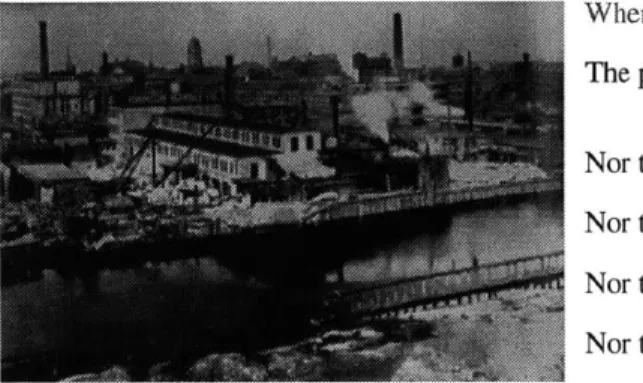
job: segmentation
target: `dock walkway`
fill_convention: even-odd
[[[359,219],[370,216],[428,208],[478,202],[512,196],[535,194],[562,190],[562,179],[554,178],[534,180],[457,189],[452,188],[432,190],[419,190],[389,193],[378,196],[336,203],[318,211],[308,221],[318,223],[336,221],[346,219]]]
[[[500,291],[504,290],[540,286],[562,288],[564,273],[564,251],[552,253],[488,264],[404,279],[376,285],[342,292],[339,297],[328,297],[325,304],[330,307],[340,307],[344,314],[353,317],[377,317],[396,314],[422,308],[446,306],[454,304],[472,303],[474,299],[479,299],[484,296],[493,297]]]
[[[109,254],[129,254],[130,258],[146,258],[153,262],[159,251],[151,251],[155,244],[162,243],[172,245],[176,248],[191,245],[190,249],[211,247],[223,242],[230,243],[234,240],[253,241],[255,235],[277,235],[284,232],[295,233],[299,230],[315,231],[321,225],[332,226],[336,223],[354,222],[359,223],[366,219],[393,213],[401,213],[437,207],[455,206],[461,204],[473,204],[496,199],[500,200],[508,197],[562,191],[562,178],[545,179],[457,189],[453,188],[391,192],[334,203],[316,210],[305,217],[286,222],[240,226],[223,225],[221,220],[209,218],[201,215],[179,216],[170,219],[171,226],[168,230],[171,234],[163,233],[155,225],[151,226],[151,233],[143,232],[144,220],[140,219],[123,217],[118,230],[110,240],[101,240],[84,248],[63,241],[56,247],[40,242],[25,244],[2,244],[0,249],[3,268],[16,267],[20,264],[30,266],[45,264],[50,266],[66,262],[75,262],[73,255],[77,253],[83,253],[82,260],[88,262],[102,256],[108,262],[117,261],[120,257],[113,257]],[[120,230],[125,232],[122,236]]]

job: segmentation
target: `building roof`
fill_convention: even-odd
[[[164,113],[162,117],[183,121],[188,121],[219,125],[262,132],[273,133],[287,133],[307,131],[313,131],[313,129],[304,124],[288,125],[280,125],[268,123],[246,121],[235,119],[227,119],[223,117],[207,115],[202,115],[177,111],[178,112],[172,112]]]
[[[226,155],[237,158],[242,157],[258,157],[271,156],[280,152],[262,148],[244,146],[238,144],[218,141],[206,138],[202,138],[180,133],[157,129],[140,129],[127,132],[148,138],[155,138],[160,141],[169,142],[179,145],[188,147],[192,147],[196,149],[218,154]]]
[[[329,178],[335,176],[335,169],[324,165],[318,157],[316,153],[312,154],[309,152],[301,152],[303,153],[293,154],[293,153],[277,155],[275,159],[279,165],[286,173],[293,174],[300,178]]]
[[[75,169],[70,168],[61,163],[43,163],[39,164],[23,164],[15,165],[17,172],[29,179],[35,182],[58,182],[71,181],[86,180],[88,179],[87,175]]]

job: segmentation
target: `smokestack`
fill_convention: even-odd
[[[404,63],[403,40],[403,31],[401,13],[395,13],[393,18],[394,24],[393,38],[394,48],[394,62],[396,74],[398,77],[402,78],[404,74]]]
[[[465,115],[467,119],[469,131],[473,131],[473,113],[474,115],[473,106],[474,102],[473,101],[474,96],[473,87],[473,67],[471,53],[472,52],[468,51],[467,58],[467,74],[466,78],[465,99]]]
[[[165,103],[168,108],[171,106],[171,81],[167,79],[164,85],[165,95]]]
[[[44,79],[48,79],[49,75],[49,58],[48,47],[47,24],[44,20],[39,22],[40,32],[40,67],[41,75]]]
[[[340,145],[341,139],[341,134],[339,120],[339,96],[335,95],[331,95],[330,99],[332,118],[332,124],[333,134],[337,141],[337,147],[341,146]]]
[[[109,71],[109,57],[107,52],[105,51],[104,50],[101,56],[101,60],[100,73],[102,75],[107,75]]]
[[[225,114],[227,118],[231,118],[233,116],[233,112],[235,101],[235,95],[234,72],[234,56],[230,55],[226,55],[226,62],[224,84],[224,104]]]
[[[267,36],[266,41],[266,45],[267,53],[266,51],[267,57],[267,62],[266,64],[269,69],[271,66],[273,54],[273,51],[272,40],[270,36]]]

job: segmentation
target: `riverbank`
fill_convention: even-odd
[[[464,365],[471,372],[472,377],[492,381],[564,381],[564,290],[515,290],[499,294],[497,299],[478,303],[473,305],[420,312],[412,314],[415,318],[431,321],[436,327],[435,337],[419,344],[407,346],[407,361],[412,368],[401,368],[394,380],[458,380],[456,376],[440,379],[434,376],[429,366],[422,367],[420,361],[430,358],[433,352],[445,354]]]
[[[454,308],[449,307],[416,312],[397,319],[375,321],[364,327],[341,331],[332,330],[298,343],[263,351],[253,355],[243,355],[235,353],[208,355],[186,368],[168,360],[150,367],[146,377],[131,376],[125,367],[112,366],[100,373],[79,375],[68,379],[72,381],[147,380],[233,381],[294,380],[305,381],[338,380],[450,381],[564,381],[564,294],[562,290],[515,290],[499,294],[497,299]]]

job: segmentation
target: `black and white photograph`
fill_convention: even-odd
[[[0,3],[1,380],[16,381],[565,381],[564,218],[564,4],[560,2],[440,2],[226,2]]]

